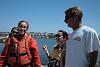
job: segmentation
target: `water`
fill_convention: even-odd
[[[48,62],[48,61],[47,57],[42,48],[43,45],[46,44],[48,48],[49,54],[51,52],[53,48],[56,43],[55,39],[36,39],[36,41],[37,41],[40,53],[40,57],[41,57],[42,64],[47,64]]]
[[[53,48],[56,43],[55,39],[36,39],[36,40],[38,44],[39,51],[40,53],[41,61],[43,65],[48,63],[48,60],[46,55],[42,49],[43,44],[46,44],[48,48],[48,51],[51,52]],[[98,61],[97,59],[98,65],[98,67],[100,67],[100,52],[98,55]],[[1,53],[4,46],[1,42],[0,45],[0,50],[1,48],[0,53]]]

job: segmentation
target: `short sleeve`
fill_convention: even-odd
[[[98,51],[100,47],[100,44],[98,36],[96,32],[95,31],[93,32],[89,32],[86,38],[86,42],[88,53],[95,51]]]

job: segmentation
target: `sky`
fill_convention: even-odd
[[[72,31],[72,29],[68,27],[66,23],[64,21],[64,15],[65,17],[64,11],[69,8],[74,6],[78,6],[82,9],[83,13],[83,15],[82,24],[93,28],[97,31],[98,34],[100,34],[99,25],[100,27],[100,7],[99,3],[100,5],[100,0],[0,0],[0,32],[8,32],[10,31],[12,27],[17,26],[18,22],[22,20],[25,20],[29,22],[29,28],[28,32],[47,32],[51,33],[50,32],[54,33],[58,31],[59,30],[64,30],[68,32],[69,33],[73,32]]]

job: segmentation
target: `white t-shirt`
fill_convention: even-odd
[[[69,40],[66,42],[66,54],[65,67],[88,67],[88,61],[87,54],[96,50],[99,50],[100,45],[97,33],[96,34],[95,30],[85,26],[83,26],[81,27],[70,34]]]

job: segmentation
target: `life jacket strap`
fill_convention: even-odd
[[[15,57],[18,56],[14,53],[10,53],[10,57]],[[23,56],[28,55],[27,53],[20,53],[19,56]]]
[[[29,54],[26,53],[23,53],[19,54],[19,56],[24,56]]]

